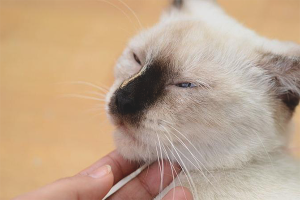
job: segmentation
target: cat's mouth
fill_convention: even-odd
[[[138,141],[136,137],[135,135],[134,137],[134,132],[131,130],[130,129],[128,125],[126,125],[126,123],[121,119],[117,117],[110,113],[109,114],[110,118],[111,116],[111,121],[115,126],[118,131],[118,132],[122,133],[122,135],[133,142],[137,143]]]
[[[127,125],[123,122],[119,122],[117,126],[117,129],[119,129],[125,137],[126,137],[134,142],[138,142],[138,139],[135,137],[133,132],[131,131],[130,130]]]

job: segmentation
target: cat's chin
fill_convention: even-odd
[[[117,127],[117,131],[121,134],[123,135],[124,139],[126,139],[130,141],[132,143],[138,144],[139,142],[138,140],[132,131],[130,131],[128,127],[123,123],[120,123]]]
[[[134,134],[129,132],[125,127],[120,127],[120,126],[115,130],[114,134],[114,138],[115,144],[119,153],[126,159],[133,161],[145,162],[146,161],[153,160],[149,158],[149,154],[147,149],[144,143],[134,136]]]

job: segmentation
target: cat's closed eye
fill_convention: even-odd
[[[187,82],[182,83],[176,84],[177,87],[184,88],[192,88],[197,87],[197,85],[193,83]]]
[[[140,65],[141,65],[141,62],[138,56],[134,53],[133,52],[133,56],[136,62]]]

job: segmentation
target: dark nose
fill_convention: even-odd
[[[131,93],[125,90],[121,89],[116,93],[116,97],[115,101],[117,109],[119,114],[125,115],[127,114],[131,114],[135,113],[138,109],[138,107],[135,101],[135,99]]]

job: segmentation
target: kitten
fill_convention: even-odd
[[[193,193],[194,199],[209,200],[215,199],[264,200],[282,199],[287,200],[300,199],[300,168],[287,152],[288,135],[291,118],[299,102],[300,94],[300,46],[293,43],[267,39],[246,28],[225,14],[214,0],[176,0],[170,8],[163,13],[161,20],[157,25],[133,38],[115,66],[115,81],[107,96],[107,109],[112,122],[117,127],[113,137],[119,151],[126,159],[150,163],[162,159],[179,163],[183,170],[175,180],[175,184],[187,186]],[[162,192],[167,192],[174,185],[172,184]]]

